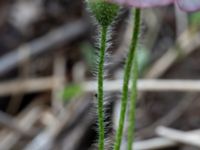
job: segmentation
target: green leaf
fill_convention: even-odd
[[[199,26],[200,24],[200,12],[195,12],[197,13],[192,13],[190,17],[190,19],[191,25],[195,26]]]
[[[76,84],[72,84],[64,88],[64,90],[62,92],[62,97],[64,101],[68,101],[75,97],[76,97],[80,96],[83,92],[83,91],[80,85]]]

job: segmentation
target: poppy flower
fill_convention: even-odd
[[[175,4],[177,4],[181,10],[188,11],[193,12],[191,11],[196,11],[200,10],[200,0],[107,0],[107,1],[116,3],[127,6],[139,8],[145,8],[159,6],[163,6],[174,3]]]

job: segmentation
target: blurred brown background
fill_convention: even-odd
[[[0,150],[88,150],[96,149],[95,144],[97,140],[97,122],[95,106],[96,96],[96,64],[98,48],[98,27],[88,11],[83,0],[1,0],[0,5],[0,140]],[[142,31],[138,48],[138,55],[140,74],[138,85],[139,91],[137,105],[135,150],[153,150],[157,149],[164,150],[200,150],[200,139],[199,135],[200,121],[200,66],[200,27],[200,13],[186,14],[174,6],[169,6],[164,8],[145,9],[143,12]],[[108,145],[112,144],[118,117],[121,86],[121,80],[123,76],[123,67],[130,41],[132,26],[129,8],[121,8],[120,13],[111,29],[109,41],[110,45],[107,51],[106,62],[106,79],[105,83],[106,97],[106,136],[108,140]],[[123,150],[126,142],[125,136],[122,146]]]

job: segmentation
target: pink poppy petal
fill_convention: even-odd
[[[167,5],[176,1],[177,0],[109,0],[107,1],[113,2],[124,5],[134,7],[142,8],[149,7],[158,6],[162,6]]]
[[[177,3],[180,8],[185,11],[196,11],[200,10],[200,0],[177,0]]]

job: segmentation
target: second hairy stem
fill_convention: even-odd
[[[104,140],[105,134],[104,117],[104,93],[103,89],[104,71],[104,65],[105,55],[106,47],[107,31],[107,27],[101,27],[101,36],[100,49],[100,53],[98,69],[98,101],[98,119],[99,137],[98,146],[99,150],[104,150]]]
[[[121,143],[123,134],[124,124],[126,113],[127,107],[128,95],[129,89],[128,91],[129,83],[129,82],[131,71],[132,66],[135,52],[137,45],[140,28],[140,9],[136,9],[135,11],[134,20],[134,28],[131,42],[130,49],[128,55],[127,61],[126,61],[124,73],[123,86],[122,91],[121,106],[120,117],[117,131],[115,140],[114,149],[115,150],[120,150]]]
[[[137,50],[136,50],[134,59],[132,69],[132,80],[131,91],[130,102],[129,109],[130,107],[129,114],[129,118],[128,133],[128,137],[127,150],[132,150],[132,146],[134,141],[134,137],[135,123],[135,110],[136,106],[137,92],[137,86],[138,72],[137,55]]]

